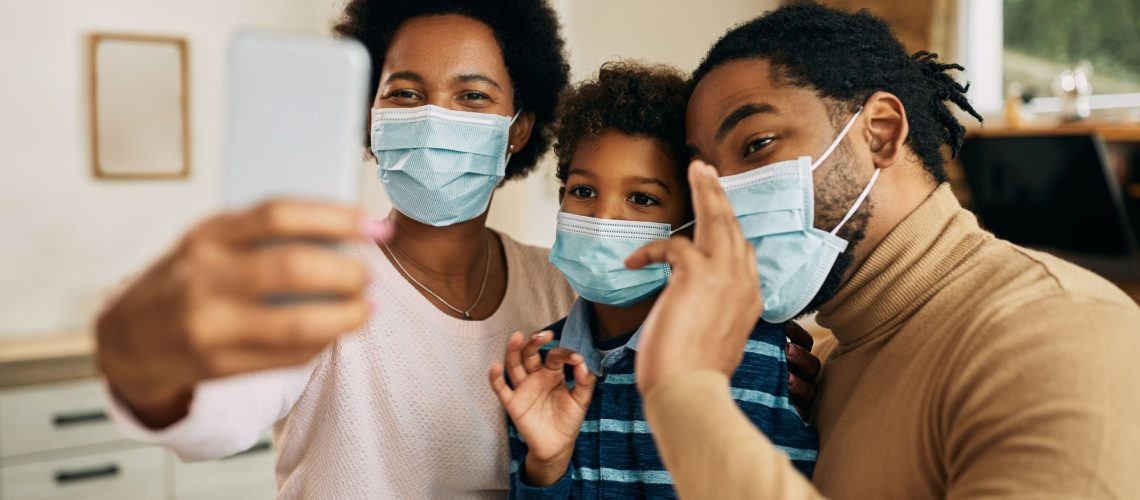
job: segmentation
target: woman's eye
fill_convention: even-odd
[[[591,198],[595,197],[595,193],[591,188],[584,186],[576,186],[570,190],[570,193],[577,198]]]
[[[636,193],[629,198],[629,201],[637,205],[649,206],[658,205],[659,201],[655,198],[649,195],[642,193]]]
[[[481,92],[468,92],[463,94],[462,98],[466,100],[488,100],[491,98],[485,94]]]
[[[767,137],[749,141],[746,145],[744,151],[744,156],[748,156],[755,153],[760,150],[767,146],[773,142],[773,138]]]
[[[411,90],[404,89],[402,90],[398,90],[391,92],[388,96],[388,98],[401,99],[405,100],[418,98],[418,94]]]

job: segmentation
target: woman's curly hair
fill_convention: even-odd
[[[383,63],[393,37],[401,25],[410,19],[422,16],[458,14],[480,21],[491,28],[501,48],[505,63],[514,88],[515,107],[534,113],[535,121],[530,139],[524,148],[512,155],[503,180],[525,177],[550,146],[552,125],[559,95],[568,84],[569,70],[557,15],[545,0],[426,0],[404,1],[380,0],[352,0],[346,7],[344,16],[334,29],[338,34],[358,40],[366,47],[372,59],[371,86],[374,93],[378,87]]]

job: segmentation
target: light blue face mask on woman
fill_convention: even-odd
[[[878,168],[856,201],[836,227],[829,232],[814,228],[814,189],[812,173],[841,143],[861,112],[860,108],[824,153],[813,164],[810,155],[772,164],[747,172],[719,179],[732,205],[744,237],[754,246],[757,259],[761,290],[764,302],[763,319],[773,323],[786,321],[801,313],[819,290],[839,255],[847,248],[848,242],[835,234],[855,213],[869,194],[880,173]]]
[[[518,114],[513,118],[487,113],[456,111],[432,105],[410,108],[378,108],[372,110],[371,148],[378,161],[378,174],[397,210],[414,220],[437,227],[455,224],[473,219],[487,210],[494,189],[505,175],[505,168],[510,156],[507,150],[510,128]]]
[[[689,226],[691,222],[671,232],[671,224],[633,221],[601,219],[561,212],[558,215],[556,238],[548,260],[562,272],[573,289],[584,299],[596,303],[625,307],[639,302],[664,287],[671,274],[671,268],[665,263],[653,264],[637,270],[625,269],[624,260],[637,249],[653,241],[668,238],[674,233]]]

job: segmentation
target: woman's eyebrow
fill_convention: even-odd
[[[630,176],[623,179],[627,183],[637,185],[643,185],[650,184],[659,186],[664,189],[667,193],[672,194],[671,190],[667,184],[655,178],[640,176]]]
[[[458,83],[484,82],[490,85],[501,91],[503,90],[501,86],[497,81],[486,75],[475,73],[468,73],[456,76],[453,80]]]
[[[408,80],[419,84],[423,84],[425,80],[420,74],[410,71],[400,71],[390,74],[385,81],[385,84],[389,84],[395,80]]]

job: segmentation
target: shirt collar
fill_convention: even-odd
[[[589,369],[596,375],[602,375],[602,353],[595,347],[593,333],[591,329],[592,311],[591,303],[579,297],[574,302],[563,326],[559,346],[574,350],[583,356]],[[619,349],[627,349],[636,352],[642,326],[639,326],[633,335],[625,345]]]

